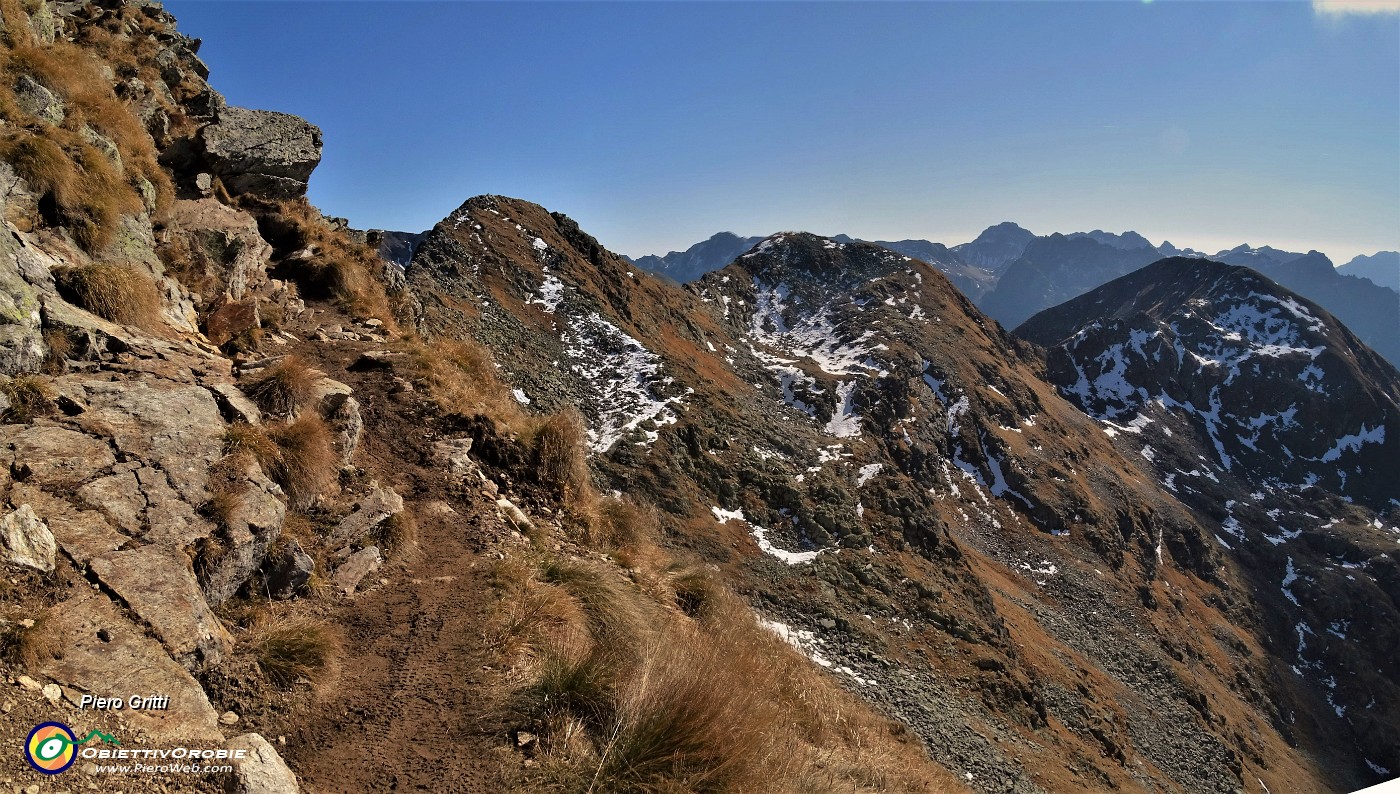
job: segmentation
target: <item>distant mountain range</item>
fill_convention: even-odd
[[[1039,236],[1010,221],[990,226],[971,242],[950,246],[926,240],[868,241],[933,265],[990,316],[1009,328],[1017,326],[1034,315],[1165,257],[1207,258],[1227,264],[1250,267],[1321,305],[1347,325],[1357,337],[1394,364],[1400,362],[1400,254],[1388,251],[1357,258],[1338,269],[1320,252],[1301,253],[1244,244],[1211,255],[1165,241],[1158,247],[1136,231],[1113,233],[1100,230]],[[684,284],[728,265],[763,239],[724,232],[680,252],[637,258],[635,265]],[[830,238],[845,243],[859,241],[845,234]]]
[[[1370,256],[1360,255],[1336,269],[1342,274],[1368,279],[1374,283],[1400,292],[1400,251],[1382,251]]]

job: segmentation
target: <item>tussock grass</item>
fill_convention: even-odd
[[[299,681],[304,679],[314,687],[322,686],[333,680],[343,653],[343,643],[337,631],[329,623],[309,617],[262,617],[254,622],[245,641],[262,671],[275,686],[282,689],[290,689]]]
[[[257,215],[262,233],[284,259],[278,270],[278,276],[293,279],[303,296],[314,299],[336,299],[346,311],[360,318],[374,317],[384,322],[387,331],[396,328],[391,302],[378,276],[384,266],[376,251],[367,245],[352,240],[343,233],[332,228],[304,197],[275,203],[246,196],[239,199],[240,205]]]
[[[47,374],[54,375],[62,374],[67,368],[67,361],[74,352],[76,347],[71,336],[63,330],[53,328],[44,330],[42,337],[46,352],[43,364],[43,369]]]
[[[333,449],[331,433],[320,417],[311,412],[290,424],[274,426],[266,432],[279,451],[279,457],[272,462],[272,476],[286,492],[291,506],[299,510],[309,507],[319,495],[330,490],[336,481],[338,457]]]
[[[518,431],[532,431],[536,420],[528,416],[513,396],[510,389],[499,377],[490,353],[481,346],[469,341],[441,338],[430,341],[415,340],[408,345],[404,371],[416,382],[425,387],[430,398],[440,410],[470,415],[477,414],[491,417],[499,426]]]
[[[314,395],[316,386],[323,376],[319,371],[313,369],[298,356],[288,355],[249,379],[242,386],[242,390],[265,412],[273,415],[284,416],[292,414],[304,408]]]
[[[375,543],[386,556],[412,558],[420,554],[418,522],[406,508],[405,510],[392,515],[376,527],[374,531]]]
[[[567,409],[547,417],[537,428],[534,435],[533,457],[537,476],[540,482],[553,490],[566,502],[577,499],[588,493],[591,487],[586,459],[586,427],[582,416],[577,410]]]
[[[151,276],[131,265],[111,263],[92,263],[83,266],[63,269],[55,273],[56,282],[65,296],[81,307],[107,320],[148,330],[157,330],[161,324],[160,316],[162,304],[161,296]]]
[[[16,613],[0,618],[0,659],[9,664],[31,669],[48,660],[62,656],[62,645],[49,626],[45,616],[23,617]]]
[[[55,396],[53,388],[44,377],[23,373],[0,383],[0,392],[10,404],[0,415],[0,422],[15,424],[26,424],[55,410],[54,400]]]
[[[157,163],[154,145],[138,118],[115,94],[101,71],[102,61],[86,48],[66,41],[40,46],[34,41],[23,19],[5,25],[10,47],[0,53],[0,113],[7,125],[0,137],[0,153],[45,201],[40,202],[40,214],[48,224],[66,227],[78,243],[91,253],[101,252],[113,241],[120,216],[152,210],[157,216],[167,208],[174,195],[168,176]],[[59,97],[65,105],[65,119],[53,128],[21,111],[11,88],[20,75],[28,75]],[[119,163],[90,142],[93,131],[114,143]],[[155,204],[149,208],[143,191],[152,191]],[[22,10],[13,6],[4,13],[22,15]]]
[[[225,454],[230,456],[242,454],[250,455],[270,478],[278,483],[286,493],[292,509],[299,511],[308,508],[319,495],[329,490],[336,481],[338,458],[333,448],[330,430],[319,416],[310,413],[289,424],[257,426],[238,422],[226,429],[223,437]]]

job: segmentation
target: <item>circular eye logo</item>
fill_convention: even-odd
[[[58,774],[68,769],[76,759],[77,738],[68,726],[57,722],[47,722],[37,726],[29,733],[25,746],[25,756],[29,763],[35,770],[48,775]]]

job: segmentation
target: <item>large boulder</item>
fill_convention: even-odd
[[[220,111],[218,121],[203,128],[200,136],[209,165],[221,178],[225,186],[233,193],[249,193],[276,199],[295,198],[305,194],[309,177],[321,159],[322,140],[320,129],[301,118],[278,112],[229,107]]]
[[[186,266],[199,280],[220,284],[233,301],[241,301],[267,282],[267,269],[273,250],[260,235],[256,221],[251,215],[227,206],[214,199],[178,200],[171,209],[166,233],[174,240],[178,239],[188,251]],[[215,296],[205,294],[206,301],[212,302]]]

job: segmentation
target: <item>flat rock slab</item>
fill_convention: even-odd
[[[130,542],[130,538],[115,530],[100,511],[79,509],[65,500],[25,483],[16,483],[11,490],[10,499],[31,505],[35,512],[48,526],[61,550],[80,565],[86,565],[94,558],[121,548]]]
[[[0,449],[5,449],[4,457],[9,458],[10,467],[17,472],[16,477],[32,484],[44,486],[76,486],[114,465],[117,461],[106,441],[77,431],[53,425],[0,425]]]
[[[217,402],[207,389],[196,385],[153,381],[126,381],[115,382],[88,382],[84,384],[90,409],[82,416],[88,422],[101,421],[119,449],[155,465],[165,472],[171,485],[187,501],[197,505],[204,500],[209,467],[222,456],[224,424]]]
[[[124,720],[158,740],[222,741],[217,715],[197,681],[182,667],[172,660],[160,645],[122,615],[107,597],[93,593],[63,603],[53,614],[51,625],[64,650],[63,658],[48,663],[38,672],[69,688],[99,695],[168,695],[170,704],[167,710],[123,710]]]
[[[150,625],[174,658],[193,670],[202,663],[217,664],[229,650],[232,641],[208,606],[193,574],[183,560],[162,549],[148,546],[108,554],[91,561],[90,569],[144,621]]]

